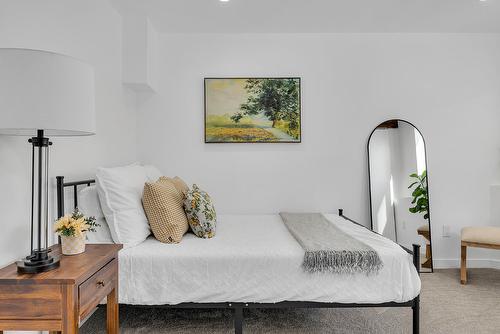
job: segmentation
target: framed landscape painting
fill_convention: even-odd
[[[205,143],[301,143],[301,117],[300,78],[205,78]]]

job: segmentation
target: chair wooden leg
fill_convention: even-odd
[[[462,244],[461,247],[461,284],[466,284],[467,280],[467,270],[466,266],[467,250],[467,246]]]

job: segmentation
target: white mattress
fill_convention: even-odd
[[[180,244],[163,244],[151,237],[140,245],[120,251],[119,257],[120,279],[119,299],[121,303],[147,305],[174,304],[186,302],[208,303],[212,302],[252,302],[269,303],[283,301],[301,301],[359,303],[406,302],[419,294],[421,284],[410,255],[390,240],[375,234],[336,215],[324,215],[343,230],[374,248],[379,254],[384,264],[383,269],[376,275],[368,276],[364,274],[346,275],[327,273],[305,273],[301,267],[304,251],[288,231],[278,215],[227,215],[218,217],[217,232],[213,239],[201,239],[187,233]]]

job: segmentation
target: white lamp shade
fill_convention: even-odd
[[[74,58],[54,53],[36,50],[0,48],[0,134],[35,136],[38,129],[44,130],[47,136],[73,136],[90,135],[95,133],[95,126],[94,73],[92,67]]]

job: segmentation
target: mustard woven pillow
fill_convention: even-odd
[[[173,178],[168,177],[164,176],[161,176],[158,181],[169,181],[174,185],[176,189],[181,195],[184,200],[186,197],[187,192],[189,191],[189,187],[187,185],[182,179],[177,176]]]
[[[189,227],[186,215],[183,208],[183,196],[169,179],[162,176],[159,180],[153,183],[145,183],[143,194],[143,206],[150,225],[155,238],[164,243],[177,243],[181,241],[182,237],[187,231]]]

